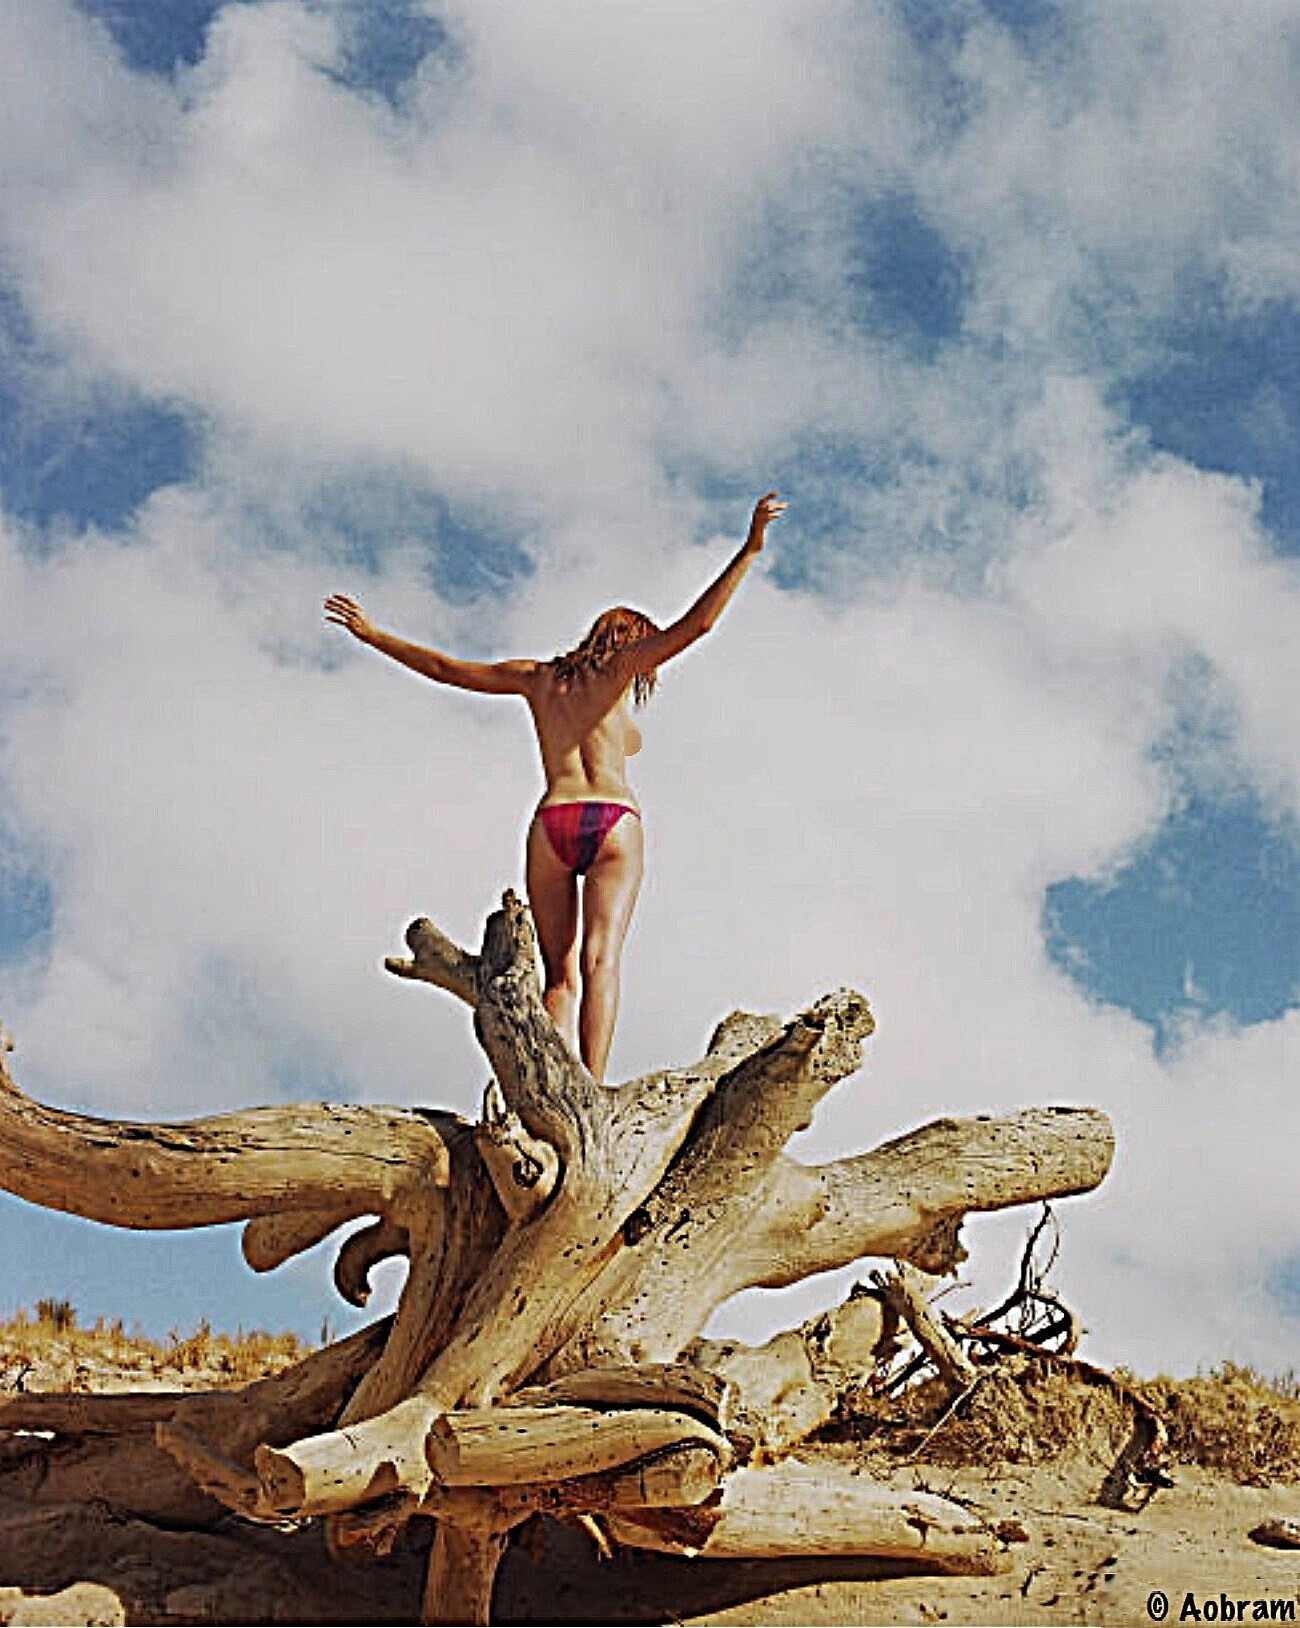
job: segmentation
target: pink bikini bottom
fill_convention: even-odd
[[[640,818],[637,810],[625,804],[600,801],[579,801],[546,805],[537,812],[555,855],[576,875],[584,875],[595,859],[605,837],[625,814]]]

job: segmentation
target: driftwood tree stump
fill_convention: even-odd
[[[611,1088],[596,1084],[559,1037],[541,1003],[531,918],[510,893],[471,955],[422,918],[407,931],[410,959],[386,963],[393,974],[436,985],[468,1002],[494,1077],[478,1125],[444,1112],[308,1104],[150,1126],[58,1113],[24,1096],[0,1060],[0,1185],[33,1202],[128,1228],[182,1228],[243,1219],[247,1263],[266,1271],[362,1215],[376,1218],[342,1244],[334,1277],[345,1299],[363,1305],[371,1266],[398,1253],[411,1264],[395,1315],[244,1391],[165,1397],[12,1396],[0,1399],[0,1431],[49,1430],[65,1451],[48,1455],[33,1496],[70,1501],[92,1497],[172,1523],[202,1524],[234,1510],[253,1521],[326,1520],[335,1555],[383,1554],[413,1516],[436,1522],[423,1611],[427,1622],[487,1622],[495,1568],[510,1530],[538,1511],[585,1523],[598,1539],[685,1555],[869,1554],[924,1559],[946,1570],[999,1570],[997,1537],[963,1508],[931,1495],[890,1492],[797,1450],[866,1367],[891,1324],[887,1297],[857,1292],[836,1311],[754,1348],[699,1337],[713,1308],[742,1288],[782,1286],[871,1255],[946,1274],[964,1257],[958,1233],[964,1215],[1090,1190],[1106,1175],[1114,1149],[1106,1116],[1088,1108],[1033,1109],[1004,1118],[936,1121],[869,1152],[809,1168],[783,1152],[834,1083],[854,1071],[873,1022],[863,997],[841,990],[787,1022],[737,1013],[721,1023],[701,1060]]]

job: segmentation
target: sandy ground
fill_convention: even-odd
[[[963,1498],[1003,1519],[1019,1519],[1028,1538],[1009,1547],[1010,1570],[993,1577],[948,1577],[857,1559],[754,1562],[689,1561],[628,1552],[602,1563],[584,1535],[549,1524],[534,1552],[513,1549],[499,1574],[493,1619],[504,1623],[789,1624],[1137,1624],[1150,1622],[1146,1603],[1156,1589],[1168,1596],[1170,1622],[1244,1620],[1236,1603],[1263,1601],[1278,1621],[1288,1600],[1300,1621],[1300,1551],[1260,1547],[1247,1534],[1269,1516],[1300,1519],[1300,1488],[1244,1488],[1187,1468],[1142,1511],[1112,1511],[1093,1502],[1099,1478],[1057,1466],[921,1475],[926,1487]],[[417,1620],[423,1558],[415,1545],[375,1570],[338,1572],[326,1559],[317,1531],[283,1536],[231,1526],[214,1534],[168,1533],[86,1512],[0,1510],[0,1577],[31,1592],[48,1593],[77,1580],[104,1584],[119,1594],[127,1622],[412,1622]],[[281,1604],[259,1610],[259,1590],[274,1577]],[[285,1587],[297,1602],[293,1614],[285,1615]],[[1221,1608],[1224,1594],[1235,1603],[1233,1617]],[[1200,1618],[1184,1609],[1189,1593]]]
[[[959,1497],[998,1520],[1019,1519],[1029,1540],[1009,1546],[1010,1571],[984,1578],[907,1574],[866,1561],[729,1563],[626,1556],[597,1569],[573,1544],[558,1543],[536,1562],[514,1555],[498,1589],[497,1608],[502,1621],[739,1624],[1149,1624],[1148,1598],[1159,1589],[1169,1600],[1168,1621],[1179,1622],[1189,1592],[1205,1620],[1229,1620],[1219,1598],[1270,1602],[1278,1620],[1288,1600],[1300,1622],[1300,1550],[1269,1549],[1249,1539],[1249,1532],[1269,1517],[1300,1519],[1300,1487],[1243,1488],[1196,1469],[1179,1469],[1175,1487],[1158,1491],[1144,1510],[1115,1511],[1095,1502],[1107,1465],[1057,1463],[1045,1466],[915,1473],[895,1476],[893,1482]]]
[[[1300,1521],[1300,1482],[1248,1487],[1202,1469],[1174,1466],[1175,1486],[1156,1491],[1143,1508],[1114,1509],[1098,1501],[1120,1441],[1119,1415],[1098,1407],[1065,1453],[1036,1463],[986,1464],[901,1463],[874,1456],[868,1472],[902,1490],[925,1490],[965,1502],[993,1524],[1013,1523],[1005,1573],[987,1577],[956,1577],[858,1558],[738,1562],[676,1559],[627,1550],[603,1562],[585,1533],[541,1522],[507,1556],[498,1575],[493,1619],[504,1623],[789,1624],[1118,1624],[1300,1620],[1300,1549],[1264,1548],[1249,1535],[1265,1519]],[[115,1516],[102,1504],[44,1506],[0,1488],[0,1622],[121,1621],[148,1623],[408,1623],[417,1621],[429,1526],[417,1522],[392,1558],[367,1569],[335,1566],[326,1555],[319,1525],[288,1534],[230,1519],[211,1532],[175,1532]],[[143,1362],[115,1368],[79,1354],[49,1350],[35,1367],[0,1351],[0,1370],[32,1390],[145,1388],[178,1383]],[[111,1589],[121,1603],[120,1617],[41,1615],[43,1597],[80,1581]],[[828,1457],[862,1463],[863,1448],[845,1442],[818,1449]],[[1149,1615],[1148,1603],[1159,1590],[1168,1604],[1165,1619]],[[217,1374],[185,1373],[183,1384],[213,1384]]]

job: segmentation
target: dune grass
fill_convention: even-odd
[[[1022,1356],[999,1364],[937,1431],[932,1429],[946,1409],[946,1396],[933,1381],[921,1381],[888,1398],[865,1387],[848,1395],[840,1413],[823,1434],[887,1456],[910,1455],[951,1463],[1046,1463],[1092,1440],[1116,1451],[1131,1430],[1132,1408],[1122,1394],[1127,1387],[1160,1411],[1168,1425],[1170,1450],[1176,1462],[1198,1465],[1244,1485],[1300,1481],[1300,1379],[1293,1371],[1272,1378],[1247,1367],[1226,1362],[1206,1374],[1179,1380],[1161,1376],[1144,1381],[1121,1369],[1114,1385],[1047,1361]],[[214,1332],[206,1318],[188,1335],[174,1329],[160,1341],[101,1318],[84,1329],[70,1301],[50,1298],[0,1324],[0,1390],[129,1388],[131,1382],[238,1385],[279,1372],[305,1357],[311,1348],[294,1334],[240,1329],[233,1334]]]
[[[272,1333],[258,1329],[217,1334],[205,1318],[189,1334],[175,1328],[159,1341],[137,1330],[127,1331],[120,1320],[97,1319],[92,1326],[82,1327],[73,1304],[64,1298],[40,1299],[32,1313],[23,1308],[0,1326],[0,1388],[96,1389],[96,1378],[116,1370],[126,1379],[135,1376],[182,1382],[200,1377],[213,1384],[242,1384],[280,1371],[300,1360],[311,1348],[292,1332]]]
[[[1134,1410],[1124,1393],[1130,1391],[1155,1407],[1167,1423],[1173,1462],[1203,1467],[1243,1485],[1300,1482],[1300,1386],[1293,1372],[1273,1377],[1228,1362],[1194,1378],[1141,1380],[1120,1369],[1111,1381],[1042,1359],[1019,1355],[988,1371],[961,1405],[948,1414],[947,1393],[931,1378],[888,1398],[865,1389],[850,1394],[838,1418],[826,1429],[828,1438],[858,1442],[869,1453],[952,1464],[1047,1463],[1082,1449],[1113,1457],[1131,1434]]]
[[[1134,1387],[1164,1415],[1169,1425],[1171,1451],[1178,1460],[1211,1468],[1243,1484],[1300,1481],[1300,1381],[1293,1370],[1276,1377],[1264,1376],[1252,1368],[1224,1362],[1207,1374],[1181,1380],[1158,1377]]]

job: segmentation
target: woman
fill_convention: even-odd
[[[628,711],[629,696],[640,707],[653,691],[657,669],[711,630],[763,546],[767,525],[787,507],[774,491],[758,500],[744,545],[678,621],[662,631],[643,614],[621,607],[602,613],[578,647],[549,661],[464,662],[377,630],[352,598],[335,594],[325,601],[326,618],[394,660],[431,679],[473,691],[522,696],[530,706],[547,786],[528,832],[526,850],[527,888],[544,965],[546,1010],[571,1045],[576,1012],[579,1056],[597,1081],[604,1078],[618,1008],[620,956],[643,874],[643,838],[639,807],[626,777],[626,759],[640,749],[641,736]]]

